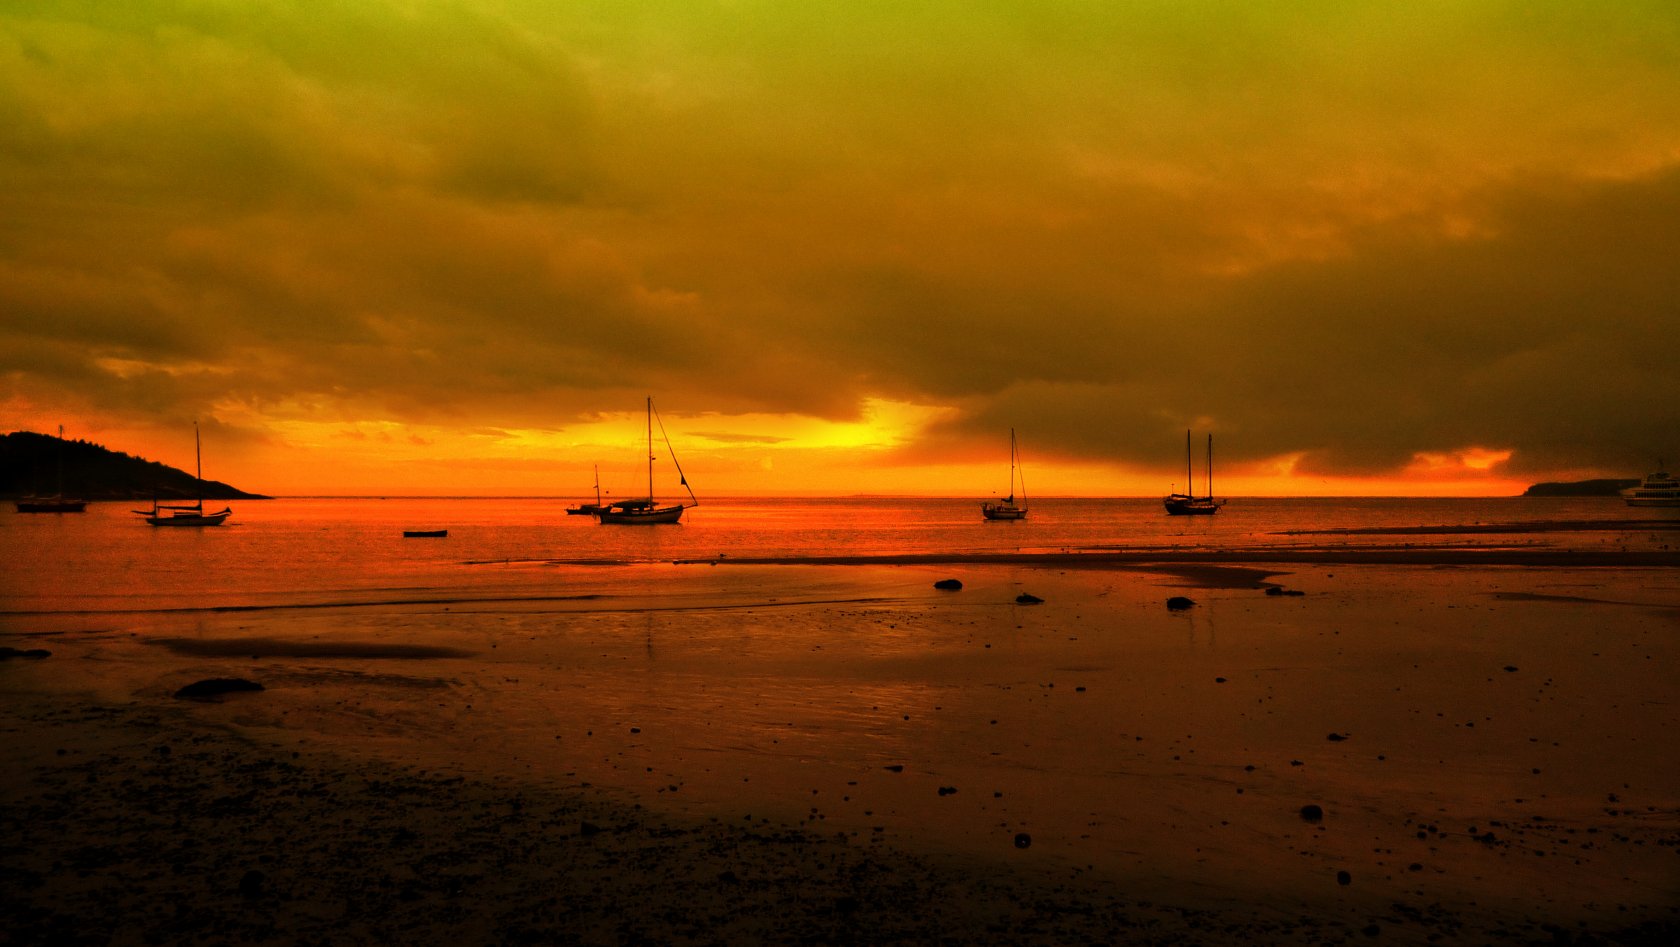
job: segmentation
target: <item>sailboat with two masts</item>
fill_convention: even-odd
[[[1028,513],[1026,490],[1024,483],[1024,472],[1019,469],[1019,455],[1015,432],[1012,427],[1011,432],[1010,465],[1010,495],[1003,500],[983,503],[982,508],[983,517],[988,521],[1001,520],[1024,520]],[[1016,491],[1017,480],[1020,487],[1020,498],[1017,502]]]
[[[649,396],[647,403],[648,498],[618,501],[599,510],[596,515],[600,523],[616,525],[650,525],[678,523],[684,510],[690,506],[697,506],[698,502],[675,456],[661,420],[659,424],[666,447],[678,472],[681,485],[688,491],[691,502],[688,506],[679,503],[662,507],[655,502],[653,488],[653,475],[652,426],[657,415]]]
[[[1187,488],[1185,493],[1171,493],[1163,499],[1166,512],[1170,515],[1214,515],[1226,501],[1214,499],[1212,488],[1212,434],[1208,435],[1206,460],[1207,464],[1207,495],[1199,497],[1195,495],[1191,462],[1190,431],[1186,431],[1186,458]]]
[[[60,424],[56,449],[58,474],[57,492],[51,497],[34,494],[14,500],[17,513],[77,513],[84,512],[88,501],[84,499],[65,497],[63,487],[63,426]]]
[[[195,456],[196,468],[195,475],[198,491],[198,497],[194,504],[162,504],[154,497],[153,508],[149,511],[139,510],[133,511],[145,517],[147,523],[153,526],[196,527],[220,526],[231,514],[231,507],[210,514],[204,511],[201,449],[198,425],[195,420]]]

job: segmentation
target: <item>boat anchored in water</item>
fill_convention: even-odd
[[[1212,488],[1212,435],[1208,434],[1207,455],[1206,459],[1207,469],[1206,483],[1208,493],[1204,496],[1196,496],[1194,490],[1191,454],[1190,431],[1186,431],[1186,451],[1187,489],[1185,493],[1172,493],[1162,499],[1168,515],[1210,515],[1216,513],[1227,501],[1214,499]]]
[[[599,480],[598,465],[595,465],[595,491],[596,499],[595,503],[581,503],[566,509],[566,515],[598,515],[606,506],[602,501]]]
[[[1010,495],[1003,500],[983,503],[982,508],[983,517],[989,521],[1000,520],[1009,521],[1026,519],[1028,512],[1026,491],[1024,483],[1024,472],[1019,470],[1019,458],[1015,431],[1011,428],[1010,479]],[[1016,487],[1018,479],[1020,487],[1020,501],[1016,499]]]
[[[1659,459],[1658,464],[1659,470],[1647,475],[1639,486],[1622,491],[1623,500],[1630,506],[1641,507],[1680,507],[1680,480],[1665,470],[1663,461]]]
[[[65,497],[63,489],[63,426],[59,425],[57,451],[58,481],[57,492],[51,496],[43,496],[36,494],[19,498],[14,501],[17,513],[77,513],[84,512],[88,500]]]
[[[652,426],[657,416],[649,396],[647,406],[648,498],[619,501],[598,510],[596,515],[600,523],[615,525],[649,525],[678,523],[684,510],[688,507],[680,503],[664,506],[659,505],[654,501],[653,478]],[[698,502],[675,456],[661,420],[660,425],[662,437],[679,475],[679,481],[688,492],[692,506],[697,506]]]
[[[231,515],[231,507],[209,513],[204,512],[201,450],[198,426],[195,421],[195,455],[196,469],[195,474],[200,497],[192,504],[160,504],[155,497],[151,511],[138,510],[134,512],[145,517],[147,523],[153,526],[196,527],[219,526]]]

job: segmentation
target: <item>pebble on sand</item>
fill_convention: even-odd
[[[1029,593],[1022,593],[1016,597],[1016,602],[1020,604],[1037,604],[1045,601],[1041,598]]]
[[[949,578],[935,581],[934,588],[944,590],[959,590],[964,586],[960,580],[953,578]]]
[[[18,649],[10,647],[0,647],[0,660],[15,658],[26,658],[41,659],[50,656],[51,652],[44,649]]]
[[[1322,821],[1324,813],[1320,805],[1314,804],[1308,804],[1302,806],[1300,810],[1300,816],[1305,821],[1315,823]]]
[[[1168,599],[1166,603],[1167,608],[1174,611],[1188,609],[1195,605],[1195,602],[1190,598],[1182,596],[1173,596]]]
[[[1342,886],[1347,886],[1351,884],[1352,878],[1351,874],[1345,870],[1340,870],[1337,874],[1337,883]]]
[[[1030,847],[1032,841],[1029,834],[1023,832],[1015,835],[1014,840],[1015,847],[1019,849],[1025,849]]]
[[[174,693],[174,697],[184,699],[210,699],[227,693],[265,690],[262,684],[241,678],[214,678],[197,681],[182,687]]]

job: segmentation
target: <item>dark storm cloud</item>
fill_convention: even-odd
[[[1676,275],[1680,108],[1666,8],[1629,7],[1587,18],[1554,5],[1524,16],[1484,7],[1382,15],[1339,5],[1119,8],[1030,3],[869,9],[770,4],[556,7],[509,4],[354,4],[300,12],[288,4],[17,4],[0,32],[0,394],[42,405],[71,400],[125,418],[188,417],[234,406],[247,426],[295,420],[550,428],[632,408],[650,391],[669,409],[703,415],[716,443],[776,449],[780,434],[727,430],[731,415],[859,420],[873,398],[957,409],[894,462],[961,456],[1013,425],[1041,455],[1158,466],[1190,426],[1217,431],[1232,461],[1298,456],[1303,473],[1393,474],[1419,453],[1511,449],[1513,472],[1627,468],[1675,439]]]

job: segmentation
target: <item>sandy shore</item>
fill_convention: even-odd
[[[173,616],[161,625],[11,628],[1,643],[53,652],[0,664],[0,721],[10,753],[0,795],[8,844],[0,857],[4,943],[1396,943],[1673,942],[1680,931],[1680,708],[1672,673],[1680,654],[1680,579],[1670,567],[1465,563],[1433,561],[1226,565],[1195,560],[1136,569],[1050,557],[989,561],[663,567],[658,595]],[[172,697],[181,684],[216,675],[251,678],[266,690],[201,703]],[[962,578],[960,593],[932,589],[940,577]]]

